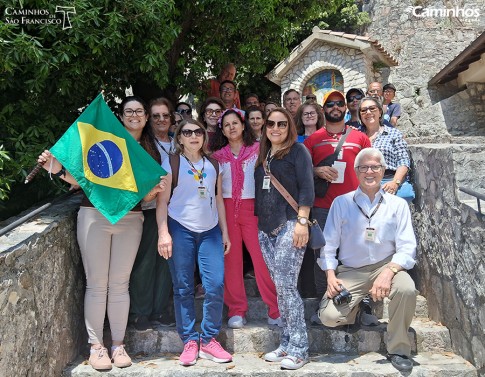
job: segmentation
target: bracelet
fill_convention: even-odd
[[[52,173],[52,175],[59,177],[67,175],[66,174],[66,170],[64,166],[61,166],[61,170],[60,171],[56,173]]]

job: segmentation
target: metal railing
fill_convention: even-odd
[[[81,191],[82,190],[72,190],[68,192],[61,195],[50,202],[45,204],[29,213],[20,218],[8,225],[1,229],[0,230],[0,237],[4,235],[27,221],[48,208],[72,195]]]
[[[480,215],[482,216],[484,215],[481,211],[481,209],[480,200],[485,201],[485,195],[471,189],[463,187],[458,187],[459,190],[463,192],[476,198],[477,202],[477,208]]]

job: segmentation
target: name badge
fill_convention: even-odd
[[[198,194],[199,198],[204,199],[208,198],[207,197],[207,188],[203,186],[199,186],[198,189]]]
[[[364,237],[366,241],[376,242],[375,241],[376,235],[376,229],[374,228],[366,228],[365,231],[365,237]]]
[[[270,188],[270,176],[264,176],[263,181],[262,189],[264,189],[269,190]]]

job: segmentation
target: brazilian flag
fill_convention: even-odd
[[[107,105],[100,93],[49,151],[53,154],[71,174],[77,181],[90,201],[113,225],[133,208],[160,180],[160,176],[167,174],[158,163],[150,156],[126,130]]]

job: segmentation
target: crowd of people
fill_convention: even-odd
[[[401,112],[399,103],[393,102],[396,90],[392,84],[370,83],[367,89],[351,88],[345,94],[335,89],[329,90],[319,105],[314,94],[308,94],[303,102],[298,90],[290,89],[283,94],[283,106],[271,101],[263,101],[253,92],[241,98],[234,79],[237,70],[233,64],[227,64],[216,79],[210,81],[196,118],[191,104],[182,101],[174,105],[165,98],[155,98],[147,105],[141,98],[130,96],[120,104],[120,119],[130,134],[169,173],[146,196],[143,201],[113,226],[84,198],[78,216],[77,236],[87,279],[85,299],[85,321],[91,348],[89,362],[97,370],[128,366],[132,363],[123,345],[127,324],[131,323],[139,332],[155,326],[175,326],[184,345],[179,361],[184,366],[194,365],[199,357],[219,362],[231,362],[232,356],[217,340],[223,321],[223,304],[228,308],[228,327],[237,329],[246,326],[248,305],[244,284],[244,249],[251,260],[258,289],[267,308],[268,325],[281,328],[280,345],[263,356],[267,362],[279,362],[283,369],[299,369],[308,362],[308,341],[302,297],[318,297],[320,305],[311,322],[331,327],[359,322],[365,325],[378,324],[369,301],[390,298],[387,355],[393,366],[402,371],[412,370],[411,347],[407,334],[416,301],[414,283],[407,272],[415,263],[416,244],[407,203],[413,200],[414,193],[407,177],[411,166],[407,145],[397,125]],[[45,169],[69,183],[76,184],[75,180],[47,150],[38,157]],[[308,246],[314,220],[324,229],[325,247],[316,251]],[[195,296],[198,281],[203,286],[203,317],[199,332],[195,326]],[[103,325],[107,311],[112,337],[111,353],[103,345]],[[168,304],[173,293],[173,312]]]

